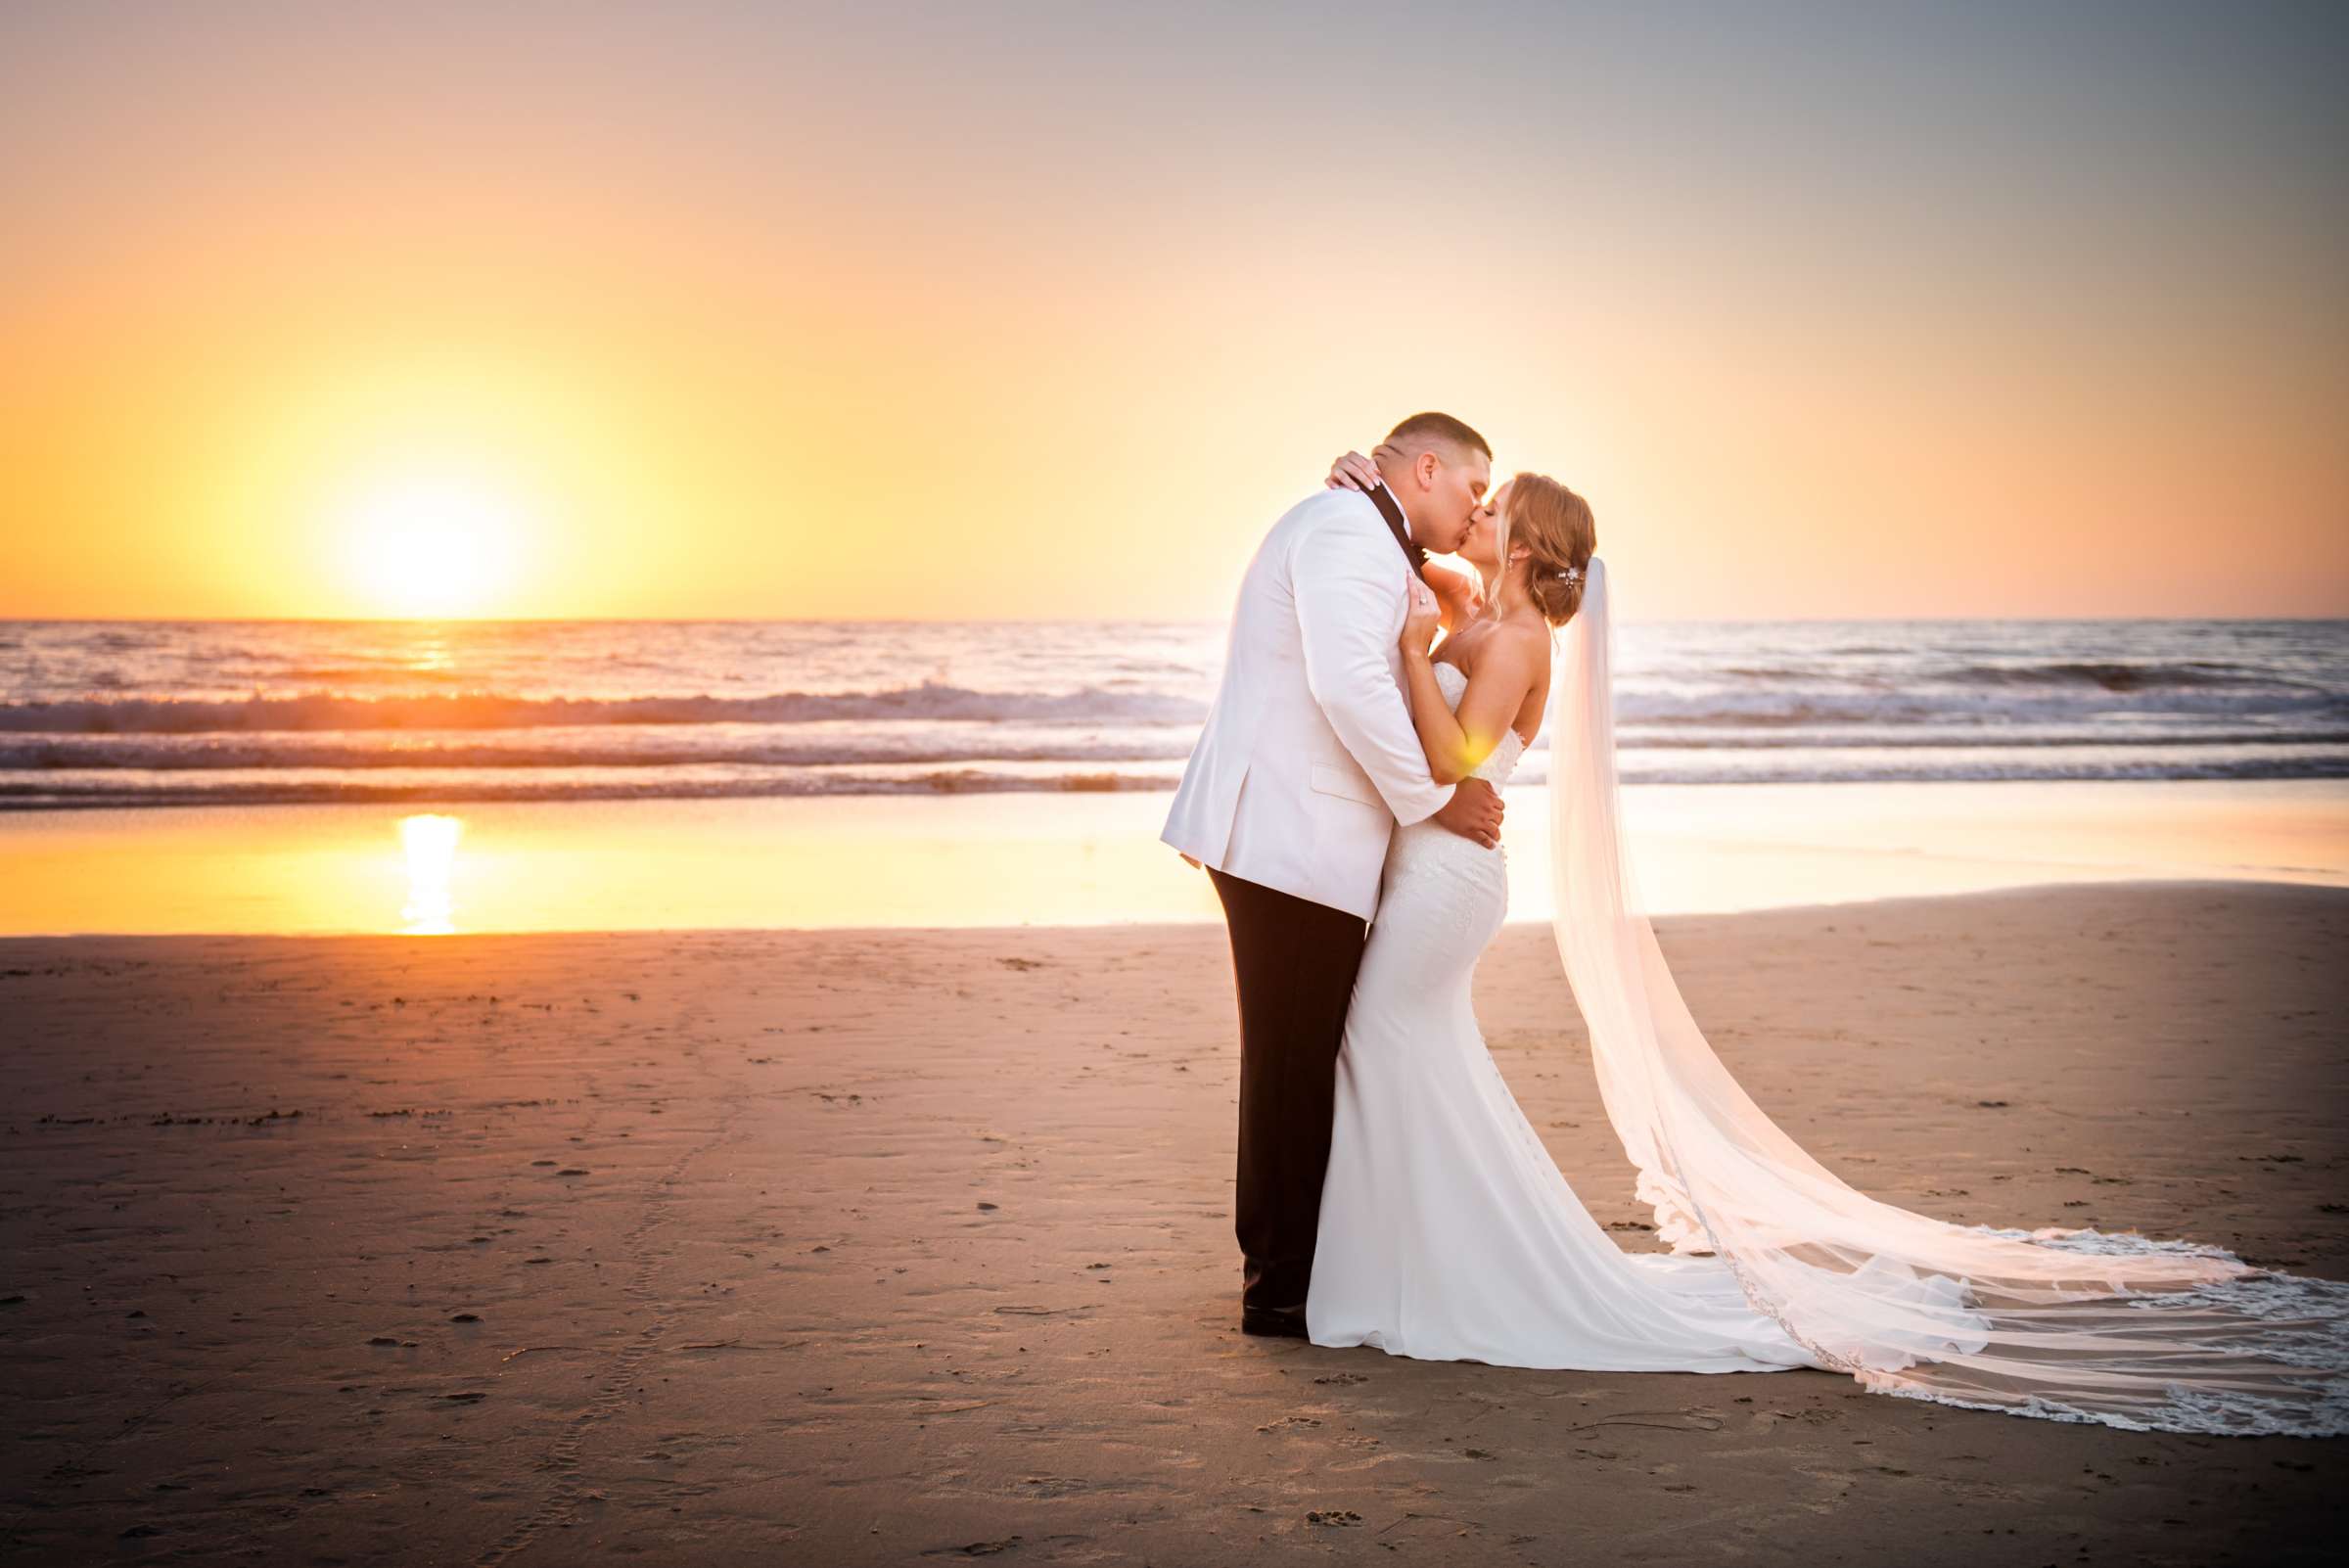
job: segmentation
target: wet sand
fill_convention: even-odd
[[[325,935],[714,929],[999,928],[1222,922],[1212,888],[1158,839],[1171,799],[1165,792],[456,803],[423,810],[362,804],[0,811],[0,935],[173,934]],[[1710,913],[2084,882],[2197,879],[2349,886],[2349,780],[2119,780],[1626,786],[1623,827],[1646,908],[1663,913]],[[1512,783],[1505,832],[1512,861],[1511,919],[1549,918],[1549,794],[1540,785]]]
[[[1429,1363],[1238,1335],[1229,1210],[1235,1067],[1227,953],[1213,925],[940,931],[718,931],[458,936],[33,938],[0,941],[0,1322],[7,1432],[0,1558],[424,1563],[1026,1561],[1208,1563],[1295,1556],[1474,1563],[2328,1561],[2344,1523],[2349,1443],[2139,1435],[1871,1397],[1834,1374],[1606,1375]],[[2123,883],[1668,918],[1658,928],[1697,1015],[1760,1102],[1864,1190],[1958,1221],[2127,1227],[2222,1243],[2260,1263],[2349,1278],[2347,891],[2218,883]],[[1631,1248],[1647,1245],[1545,929],[1512,926],[1479,973],[1478,1008],[1504,1073],[1577,1189]]]

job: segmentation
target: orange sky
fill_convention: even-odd
[[[1550,471],[1589,495],[1633,616],[2349,615],[2348,198],[2337,176],[2349,14],[2081,6],[1682,22],[1490,4],[1438,27],[1417,8],[1364,8],[1342,34],[1263,5],[1167,16],[1039,5],[648,9],[406,6],[327,21],[280,8],[180,14],[14,7],[0,23],[0,616],[331,616],[442,607],[513,616],[1221,617],[1254,540],[1336,452],[1422,406],[1459,413],[1494,438],[1499,468]],[[466,566],[429,536],[482,516],[512,559]]]

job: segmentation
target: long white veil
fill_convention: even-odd
[[[1746,1095],[1710,1047],[1682,999],[1639,903],[1619,825],[1608,572],[1592,558],[1581,605],[1561,634],[1549,704],[1556,945],[1588,1030],[1601,1096],[1663,1237],[1677,1253],[1716,1255],[1731,1268],[1749,1300],[1819,1360],[1879,1393],[2142,1430],[2324,1435],[2349,1433],[2349,1284],[2263,1271],[2217,1248],[2083,1229],[2011,1230],[1943,1222],[1871,1199],[1846,1185],[1802,1150]]]

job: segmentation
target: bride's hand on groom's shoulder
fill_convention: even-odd
[[[1324,487],[1347,488],[1366,492],[1381,482],[1380,475],[1372,460],[1356,451],[1349,451],[1334,460]]]

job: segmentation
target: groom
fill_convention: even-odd
[[[1242,1330],[1305,1338],[1305,1311],[1332,1128],[1336,1058],[1393,829],[1427,818],[1489,847],[1497,843],[1502,806],[1483,779],[1443,787],[1432,780],[1404,691],[1399,637],[1425,554],[1454,552],[1491,479],[1491,448],[1471,427],[1441,413],[1418,413],[1394,428],[1379,453],[1381,490],[1323,489],[1274,522],[1242,577],[1221,686],[1160,836],[1210,875],[1227,917],[1238,995],[1241,1046],[1235,1229],[1244,1260]]]

